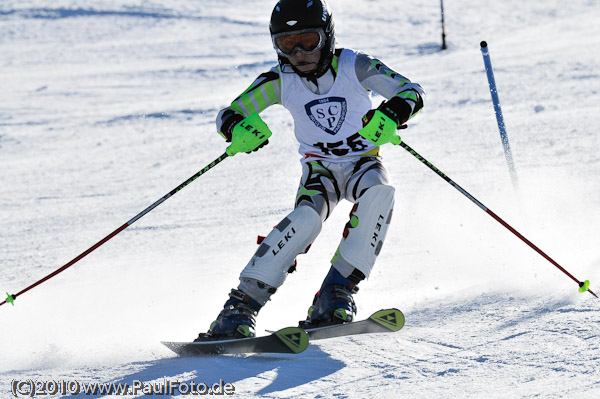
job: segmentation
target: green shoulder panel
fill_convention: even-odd
[[[268,72],[262,74],[239,96],[232,102],[230,108],[245,116],[255,113],[259,113],[272,105],[281,104],[281,79],[279,73],[279,67],[272,69]]]

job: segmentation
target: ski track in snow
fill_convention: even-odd
[[[291,208],[300,173],[290,117],[280,106],[263,113],[275,135],[268,147],[250,156],[238,155],[215,168],[67,271],[0,308],[0,396],[9,398],[12,380],[76,380],[80,382],[186,381],[234,383],[236,397],[295,398],[433,397],[452,398],[600,397],[600,325],[597,299],[578,292],[574,283],[416,160],[396,148],[381,148],[396,189],[395,218],[373,273],[356,297],[360,318],[382,307],[397,306],[406,314],[406,326],[399,333],[341,338],[316,342],[300,355],[262,355],[178,358],[160,344],[160,340],[189,340],[209,326],[255,247],[254,235],[267,233]],[[274,2],[113,0],[90,2],[79,0],[4,0],[0,5],[0,291],[15,293],[60,267],[219,156],[226,147],[213,128],[216,113],[277,61],[268,34],[268,20]],[[599,8],[596,0],[529,2],[445,3],[448,50],[441,53],[439,2],[331,0],[339,45],[364,50],[426,88],[425,108],[401,135],[412,147],[575,275],[599,292],[600,152],[598,101],[600,95]],[[299,257],[299,267],[258,317],[258,331],[294,324],[304,315],[327,270],[350,207],[340,203],[308,254]],[[521,189],[513,192],[496,124],[479,46],[480,40],[487,40]],[[82,394],[68,397],[117,397]]]

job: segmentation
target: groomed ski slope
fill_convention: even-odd
[[[19,297],[14,306],[0,306],[0,397],[11,397],[12,380],[142,383],[169,381],[234,384],[236,397],[295,398],[557,398],[600,397],[600,343],[599,300],[576,291],[578,286],[400,147],[383,147],[382,154],[397,191],[393,224],[370,280],[363,282],[356,297],[361,318],[382,307],[399,307],[406,315],[406,327],[398,334],[349,337],[320,341],[298,356],[245,356],[177,358],[159,342],[191,340],[213,321],[255,247],[256,234],[265,234],[291,210],[301,170],[288,112],[276,105],[262,114],[274,133],[269,145],[257,153],[229,158],[70,269]],[[213,127],[216,113],[277,61],[268,33],[268,22],[274,1],[160,1],[3,0],[0,11],[0,292],[15,293],[54,271],[147,207],[224,152],[226,146]],[[448,50],[442,52],[439,2],[331,0],[339,46],[364,50],[426,88],[425,108],[402,133],[403,140],[580,279],[590,279],[592,289],[600,293],[600,139],[598,134],[600,90],[600,8],[597,1],[583,0],[445,2]],[[299,267],[259,315],[258,332],[294,324],[304,317],[338,244],[351,204],[341,203],[308,253],[299,257]],[[479,45],[487,40],[521,191],[513,191],[497,127]],[[82,394],[70,397],[118,397]]]

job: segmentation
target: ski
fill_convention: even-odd
[[[295,354],[303,352],[308,346],[308,334],[300,328],[296,327],[287,327],[265,336],[248,338],[194,342],[162,342],[162,344],[180,356],[214,355],[231,354],[262,353],[286,353]]]
[[[392,308],[390,309],[383,309],[376,312],[366,319],[354,322],[311,328],[304,328],[311,340],[315,340],[360,334],[397,332],[404,326],[405,320],[403,313],[399,309]]]

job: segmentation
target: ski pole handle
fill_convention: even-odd
[[[243,152],[249,153],[258,149],[267,142],[272,133],[264,121],[260,117],[258,113],[254,113],[244,119],[235,126],[232,133],[232,140],[231,145],[226,148],[226,155],[233,156],[238,153]]]

